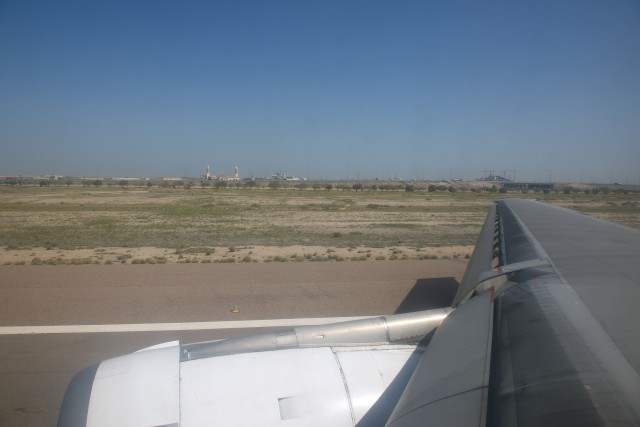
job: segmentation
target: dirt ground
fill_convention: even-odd
[[[0,265],[72,265],[95,264],[144,264],[189,263],[241,263],[262,262],[351,261],[445,259],[468,259],[473,251],[474,246],[454,246],[419,248],[404,246],[399,246],[388,248],[374,248],[360,247],[354,248],[292,245],[283,247],[271,246],[213,247],[203,252],[194,252],[165,248],[148,247],[132,248],[110,247],[106,248],[69,250],[38,248],[11,250],[0,248]]]

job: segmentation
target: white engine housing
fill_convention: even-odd
[[[414,367],[419,357],[414,354],[415,347],[391,347],[378,348],[333,348],[328,347],[293,349],[240,354],[182,362],[180,371],[181,427],[209,425],[242,426],[254,425],[269,426],[353,426],[361,420],[408,362]],[[404,383],[414,370],[410,368]]]
[[[368,318],[353,321],[313,326],[307,326],[224,340],[181,345],[176,341],[148,348],[135,353],[107,360],[83,370],[73,378],[66,392],[59,418],[59,426],[123,427],[150,426],[252,425],[271,426],[361,426],[376,425],[390,416],[424,351],[423,344],[451,310],[445,309]]]
[[[156,425],[171,425],[187,427],[209,425],[240,426],[353,426],[362,421],[383,393],[388,390],[380,411],[390,411],[410,377],[422,353],[414,345],[378,345],[363,347],[320,347],[287,349],[244,353],[180,361],[179,346],[176,342],[101,362],[93,383],[87,417],[87,425],[93,427]],[[388,388],[396,380],[398,387]]]

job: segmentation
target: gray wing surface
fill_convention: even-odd
[[[558,271],[571,286],[636,371],[640,371],[640,232],[630,228],[597,219],[562,208],[524,200],[513,200],[506,203],[520,219],[521,219],[550,257]]]
[[[529,200],[498,201],[490,211],[453,304],[457,308],[438,329],[415,371],[388,425],[395,427],[442,425],[537,426],[623,426],[640,424],[640,232],[565,209]],[[488,337],[478,331],[488,322],[475,308],[473,316],[456,318],[490,291],[495,294],[493,312],[489,390],[486,415],[480,411],[482,383],[477,380],[457,389],[446,382],[459,386],[461,377],[478,378],[484,373],[477,344]],[[449,339],[459,340],[463,346],[446,346]],[[445,382],[433,372],[451,373]],[[448,327],[449,321],[456,321],[456,329]],[[434,388],[443,391],[434,399]]]
[[[507,200],[496,204],[499,213],[502,269],[536,259],[547,260],[531,268],[525,268],[509,273],[496,301],[495,337],[489,417],[489,425],[528,426],[640,425],[640,316],[637,311],[640,297],[640,233],[635,230],[596,219],[565,209],[527,200]]]

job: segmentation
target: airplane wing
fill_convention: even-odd
[[[433,310],[326,325],[301,327],[254,336],[194,344],[168,343],[105,361],[77,373],[68,387],[58,420],[58,426],[189,426],[212,425],[326,426],[563,426],[640,425],[640,232],[564,209],[529,200],[503,200],[491,208],[451,309]]]

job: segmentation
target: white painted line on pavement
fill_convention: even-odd
[[[0,335],[58,334],[87,333],[145,332],[170,331],[208,330],[225,329],[261,328],[270,327],[286,327],[310,325],[315,325],[348,321],[362,319],[376,316],[361,316],[357,317],[302,318],[292,319],[276,319],[233,321],[194,322],[176,323],[117,324],[95,325],[61,325],[39,326],[8,326],[0,327]]]

